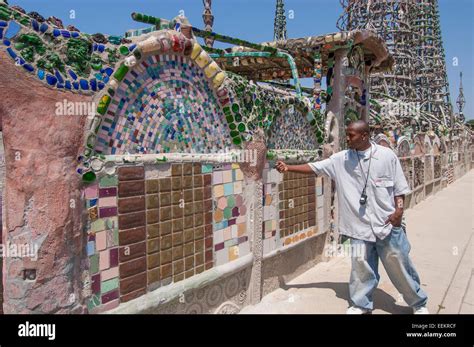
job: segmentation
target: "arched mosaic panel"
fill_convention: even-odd
[[[407,138],[403,136],[398,139],[397,151],[399,157],[409,157],[411,154],[410,144]]]
[[[213,153],[231,146],[230,139],[223,114],[211,84],[200,67],[189,57],[177,54],[150,55],[130,70],[116,91],[98,134],[95,151],[104,154],[192,152],[205,153]]]
[[[301,112],[294,108],[290,107],[285,109],[280,116],[276,118],[269,130],[269,136],[267,144],[269,149],[287,149],[310,150],[314,150],[318,148],[318,143],[312,127]]]
[[[389,139],[388,138],[385,134],[378,134],[374,139],[374,141],[375,143],[388,148],[391,148],[391,144]]]

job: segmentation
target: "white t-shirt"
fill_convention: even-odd
[[[398,158],[391,149],[372,143],[370,148],[363,152],[359,152],[360,166],[356,150],[343,150],[333,155],[327,159],[309,164],[316,174],[328,176],[335,181],[338,196],[339,218],[339,230],[341,234],[366,241],[376,241],[376,237],[383,240],[390,232],[393,225],[384,223],[395,210],[394,196],[410,194],[410,190]],[[365,184],[371,155],[372,157],[366,191],[367,201],[365,205],[361,205],[359,201]]]

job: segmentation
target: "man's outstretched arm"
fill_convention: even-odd
[[[280,173],[288,171],[289,172],[293,172],[307,174],[315,174],[314,170],[307,164],[295,165],[288,165],[281,161],[277,161],[276,166],[277,169]]]

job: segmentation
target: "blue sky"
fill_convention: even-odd
[[[10,5],[17,4],[29,11],[36,11],[46,17],[52,15],[62,19],[65,25],[72,24],[84,32],[91,33],[98,32],[122,36],[127,29],[146,27],[140,23],[135,23],[129,15],[134,11],[169,19],[174,18],[181,9],[195,27],[203,27],[202,15],[203,7],[201,0],[51,0],[9,0]],[[464,112],[468,119],[474,119],[474,97],[473,83],[474,75],[474,0],[439,0],[442,30],[451,95],[451,99],[456,111],[455,101],[458,95],[459,71],[463,71],[463,81],[466,104]],[[213,0],[214,31],[255,42],[272,40],[275,5],[275,0]],[[315,35],[337,31],[336,22],[342,11],[339,0],[285,0],[286,12],[293,11],[293,19],[287,18],[287,28],[288,36],[294,38]],[[75,18],[70,18],[70,10],[75,10]],[[458,65],[453,64],[456,57]]]

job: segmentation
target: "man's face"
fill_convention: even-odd
[[[349,148],[357,150],[357,149],[361,148],[362,145],[366,143],[367,139],[367,134],[362,132],[351,125],[347,127],[346,132],[346,140]]]

